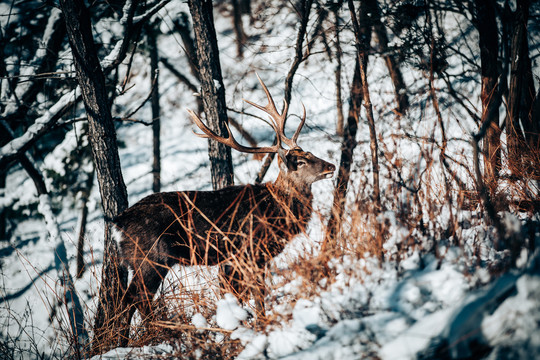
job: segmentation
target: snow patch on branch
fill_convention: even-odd
[[[14,139],[0,149],[0,159],[17,154],[25,145],[40,135],[43,130],[53,122],[57,120],[57,114],[66,107],[71,105],[77,101],[78,95],[80,92],[78,86],[77,88],[63,95],[56,104],[55,104],[50,108],[31,125],[24,134],[19,137]]]
[[[47,194],[39,195],[39,199],[38,208],[39,213],[43,215],[46,225],[47,230],[49,234],[49,241],[53,241],[55,242],[59,240],[60,234],[59,227],[53,212],[51,202],[50,196]]]

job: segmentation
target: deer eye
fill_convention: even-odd
[[[307,163],[306,161],[302,159],[298,159],[297,162],[297,167],[300,168],[308,164]]]

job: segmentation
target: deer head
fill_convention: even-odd
[[[303,192],[310,189],[312,183],[319,180],[332,177],[335,170],[335,166],[315,156],[309,152],[305,151],[296,143],[306,119],[306,110],[303,104],[303,116],[293,136],[290,138],[285,135],[286,116],[288,107],[286,101],[284,104],[284,110],[280,113],[277,109],[269,90],[257,74],[257,77],[267,97],[268,102],[266,106],[259,105],[248,100],[244,99],[249,104],[265,112],[270,116],[268,123],[276,134],[276,141],[274,145],[263,147],[247,147],[237,142],[232,133],[227,123],[226,126],[228,134],[225,138],[218,135],[206,126],[194,112],[188,109],[188,111],[196,125],[203,131],[203,134],[195,134],[201,137],[213,139],[238,151],[246,153],[277,153],[280,172],[275,184],[284,188],[292,186],[297,190]]]

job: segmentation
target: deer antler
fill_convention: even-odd
[[[275,130],[277,140],[275,145],[264,147],[247,147],[238,143],[234,137],[227,122],[226,125],[228,136],[224,137],[218,135],[204,124],[196,114],[188,108],[187,110],[195,123],[205,134],[195,134],[200,137],[213,139],[236,150],[246,153],[278,153],[282,147],[283,142],[291,149],[300,149],[296,142],[306,119],[306,110],[303,104],[303,116],[299,125],[292,138],[288,138],[285,134],[286,115],[287,113],[288,105],[285,101],[283,112],[280,114],[276,107],[272,97],[269,91],[264,83],[256,73],[259,82],[262,86],[264,91],[267,96],[268,102],[267,106],[262,106],[245,99],[243,100],[251,105],[265,112],[270,115],[270,122],[266,122]]]
[[[197,126],[205,133],[201,134],[194,133],[198,136],[204,138],[209,138],[217,141],[238,151],[246,153],[277,153],[281,147],[281,142],[279,139],[275,145],[267,147],[247,147],[243,145],[239,144],[233,136],[228,124],[229,123],[225,123],[227,129],[228,135],[226,138],[218,135],[204,124],[196,114],[191,110],[187,109],[188,112]],[[277,134],[278,130],[271,124]]]
[[[269,114],[271,118],[271,125],[276,131],[277,137],[291,149],[300,148],[296,142],[298,137],[305,122],[306,116],[306,111],[304,106],[302,103],[303,111],[303,116],[299,125],[292,138],[288,138],[285,134],[286,117],[288,108],[288,103],[284,102],[284,108],[281,114],[279,112],[276,107],[273,99],[268,89],[257,73],[256,75],[267,97],[268,103],[266,106],[262,106],[245,99],[243,100],[251,105]]]

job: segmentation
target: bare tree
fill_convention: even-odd
[[[390,50],[388,45],[389,41],[387,32],[385,27],[381,20],[381,11],[377,2],[377,0],[365,0],[365,8],[371,19],[373,30],[379,45],[380,51],[388,69],[394,88],[396,100],[398,105],[396,110],[401,114],[405,112],[409,107],[409,103],[406,86],[396,56]]]
[[[484,142],[485,152],[485,157],[484,166],[489,190],[492,195],[495,193],[497,180],[501,165],[501,151],[500,136],[501,132],[499,124],[499,109],[501,102],[501,97],[498,84],[499,73],[497,68],[498,64],[498,33],[495,10],[495,6],[491,1],[481,0],[476,0],[475,3],[476,10],[475,21],[479,34],[482,86],[481,92],[482,108],[482,112],[481,123],[489,121],[490,125],[487,129]]]
[[[356,61],[355,68],[349,98],[349,109],[346,126],[344,130],[341,148],[341,155],[336,184],[334,191],[334,197],[332,211],[327,226],[324,248],[329,250],[334,248],[338,241],[339,235],[342,225],[343,215],[345,208],[346,195],[350,178],[351,167],[353,163],[353,154],[357,144],[356,137],[359,122],[361,107],[363,96],[362,90],[363,88],[360,76],[360,69],[358,61]]]
[[[238,58],[243,58],[243,48],[247,39],[243,25],[242,18],[242,4],[239,4],[239,0],[232,0],[233,20],[233,26],[235,33],[236,37],[237,49],[237,54]]]
[[[105,86],[105,80],[97,54],[92,33],[89,12],[82,0],[61,0],[60,4],[66,21],[68,36],[78,80],[89,122],[89,136],[105,217],[105,243],[102,280],[100,288],[99,303],[94,326],[94,349],[99,351],[108,346],[110,342],[118,339],[109,332],[118,330],[118,317],[115,309],[119,309],[121,289],[125,289],[127,281],[127,270],[119,262],[119,252],[117,244],[111,237],[111,220],[127,207],[128,203],[126,189],[121,172],[116,137],[116,133]]]
[[[370,136],[370,145],[372,165],[373,183],[373,199],[375,210],[375,217],[382,209],[381,204],[379,178],[378,145],[375,124],[367,79],[367,72],[366,67],[368,59],[368,55],[370,46],[371,30],[368,25],[360,27],[357,17],[353,1],[348,0],[348,3],[351,15],[356,42],[355,44],[358,52],[358,61],[360,72],[360,76],[362,83],[363,104],[366,111]],[[382,250],[382,236],[380,223],[375,219],[376,236],[380,253],[378,254],[381,259],[383,255]],[[364,18],[368,16],[369,11],[366,2],[361,3],[360,15]],[[365,19],[362,23],[366,23]]]
[[[189,0],[188,4],[193,21],[201,86],[201,92],[204,110],[209,127],[220,136],[227,134],[226,124],[227,118],[225,95],[218,49],[213,17],[212,0]],[[209,141],[209,155],[211,167],[212,184],[214,189],[218,189],[234,184],[233,168],[230,148],[218,142]]]
[[[153,183],[152,188],[153,192],[160,192],[161,186],[161,182],[160,178],[161,174],[160,136],[161,123],[160,116],[161,110],[159,100],[159,57],[157,43],[157,26],[153,24],[147,28],[148,49],[150,54],[150,58],[152,79],[152,91],[151,98],[152,120],[153,146],[153,160],[152,169]]]
[[[337,119],[336,128],[336,133],[339,137],[344,135],[344,124],[343,105],[341,89],[342,87],[341,83],[342,61],[342,57],[343,55],[341,46],[340,35],[341,20],[339,14],[339,10],[342,4],[343,3],[338,3],[333,10],[334,18],[334,25],[335,47],[336,68],[335,72],[336,94]]]
[[[529,4],[527,0],[519,0],[517,3],[517,8],[514,14],[514,30],[511,39],[511,56],[510,81],[508,99],[506,123],[507,127],[506,132],[507,136],[508,154],[509,166],[513,173],[518,176],[522,175],[523,165],[523,156],[526,152],[524,148],[525,138],[520,126],[521,104],[522,99],[526,68],[526,60],[528,57],[528,47],[527,24],[529,12]]]

